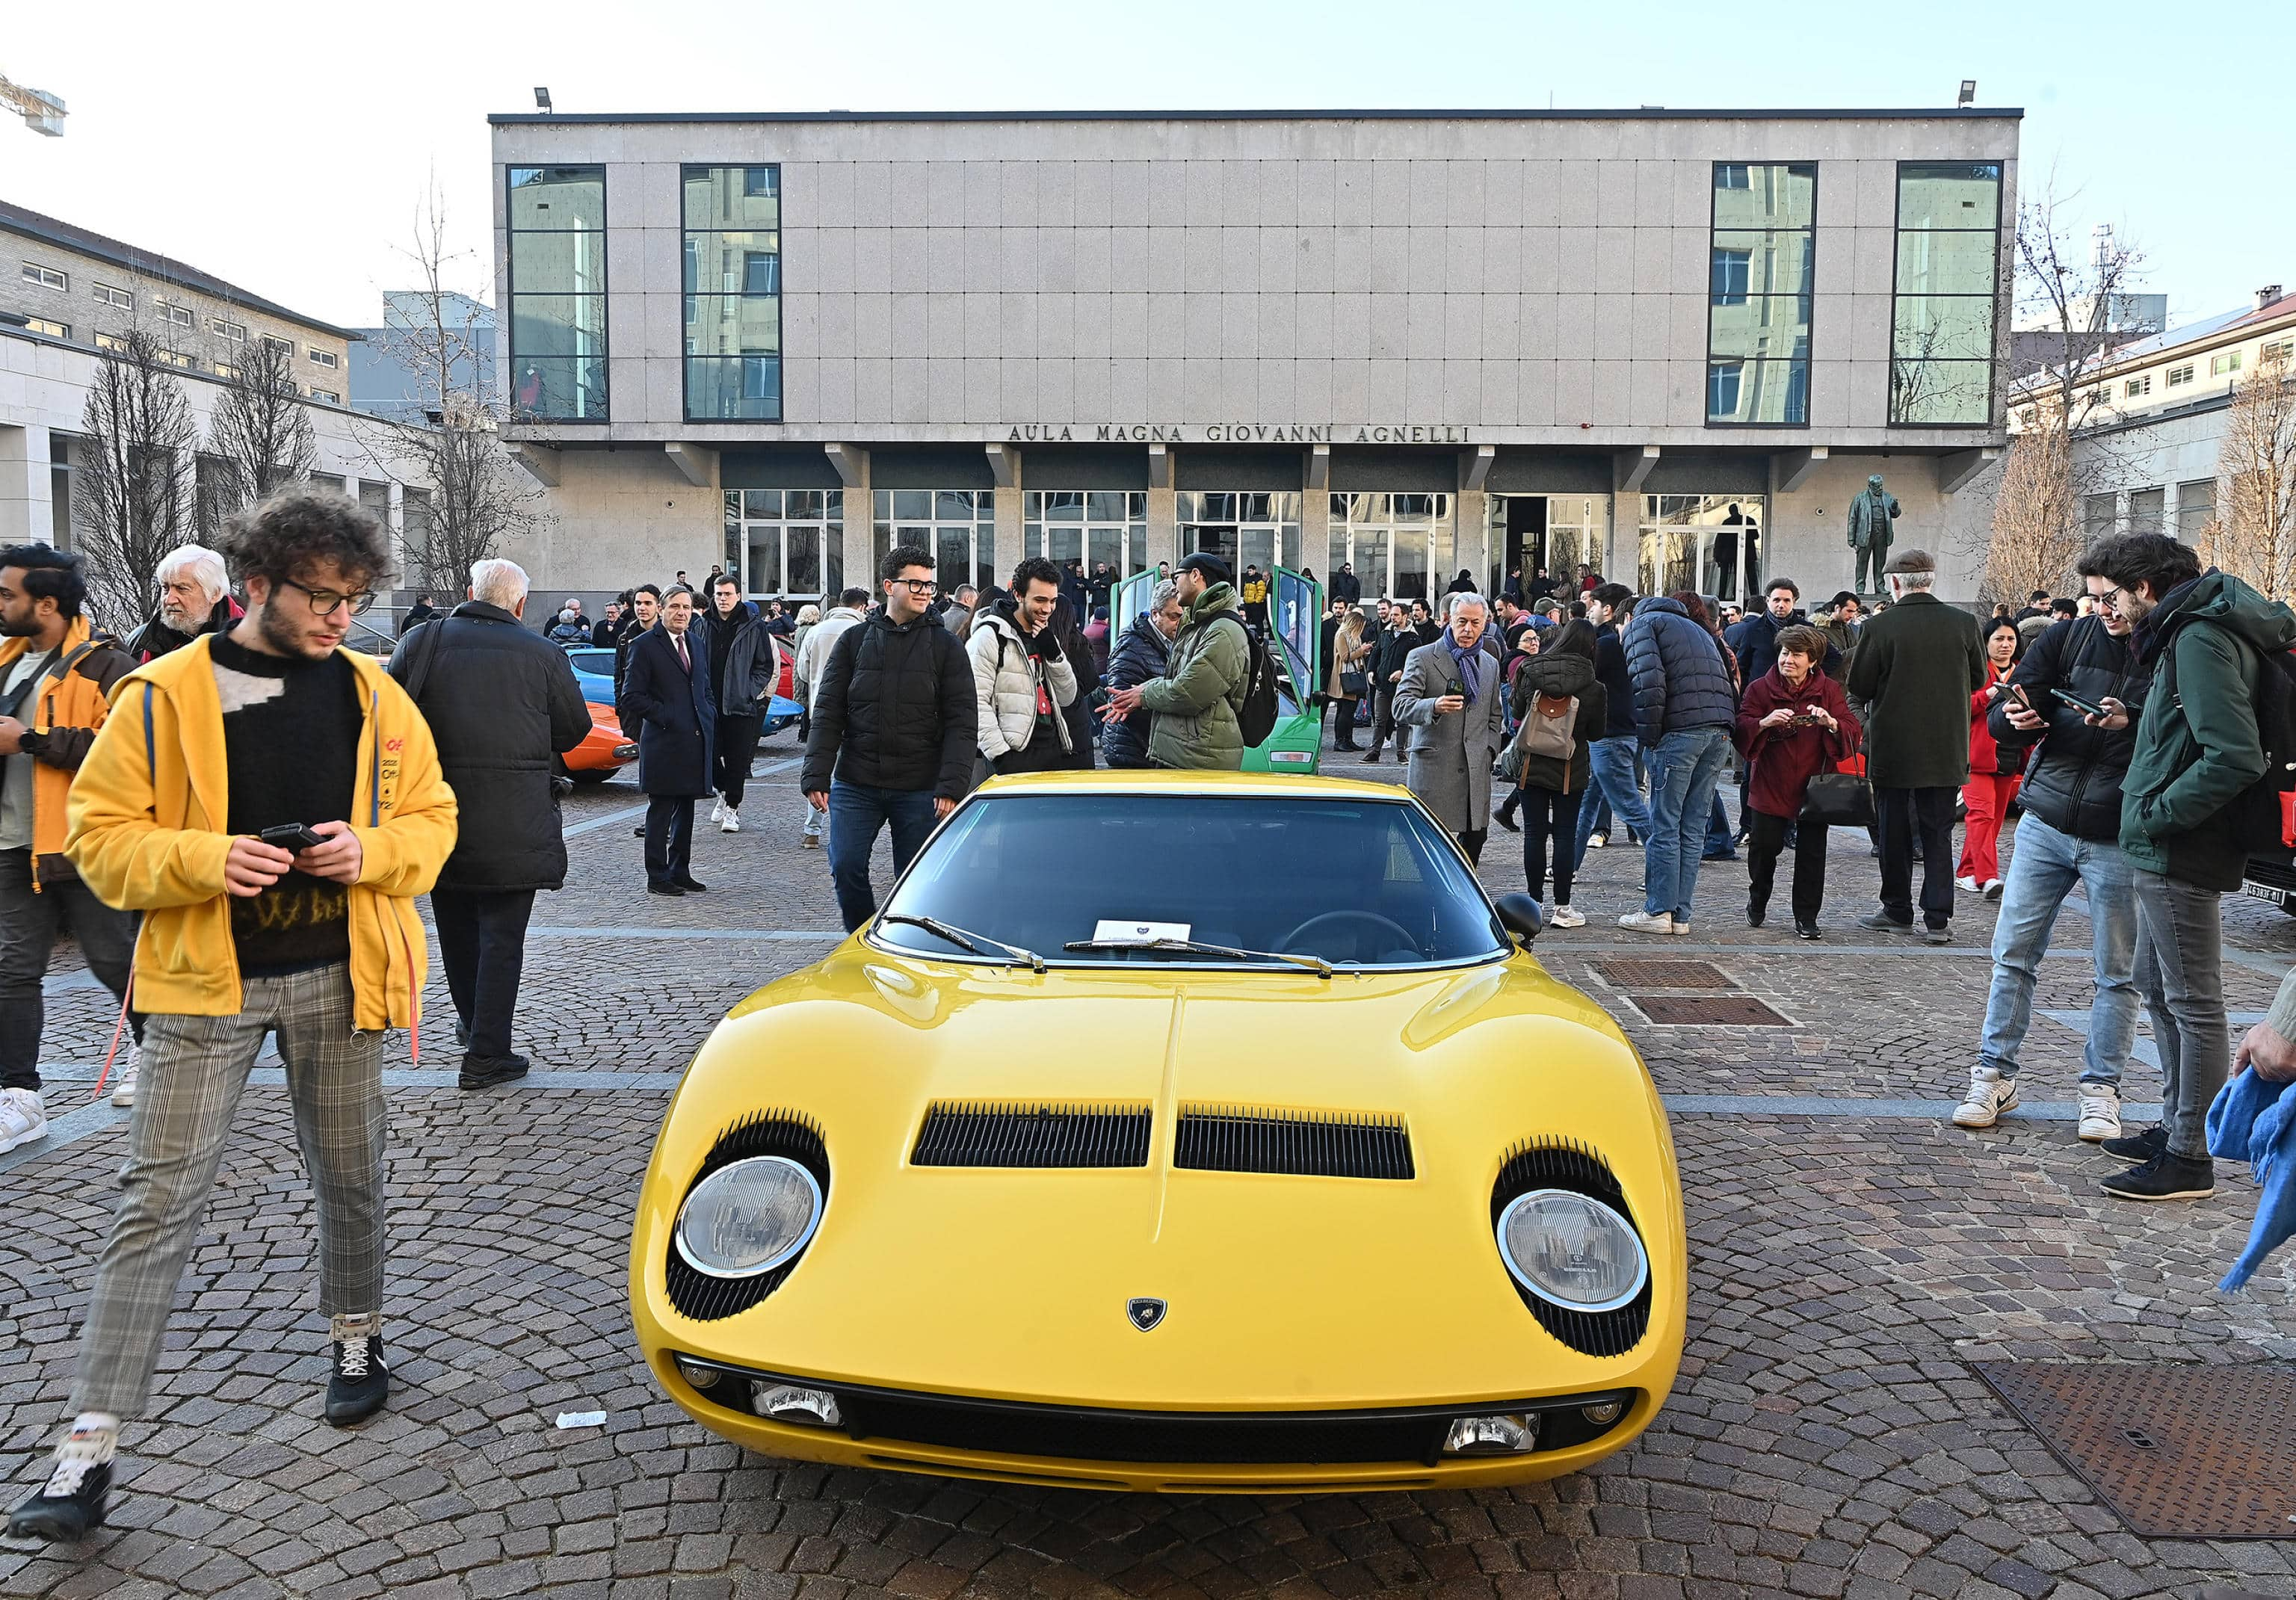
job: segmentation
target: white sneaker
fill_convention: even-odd
[[[40,1092],[28,1088],[12,1087],[0,1091],[0,1153],[43,1138],[47,1133],[48,1120]]]
[[[1637,911],[1624,915],[1618,919],[1618,925],[1626,930],[1651,933],[1670,935],[1676,931],[1676,925],[1672,914],[1664,912],[1654,914]]]
[[[1981,890],[1982,896],[1988,900],[1997,900],[2002,898],[2005,887],[2004,882],[1997,878],[1985,881]]]
[[[2120,1104],[2117,1088],[2110,1085],[2083,1085],[2079,1092],[2078,1134],[2079,1140],[2094,1143],[2121,1137]]]
[[[1587,848],[1593,849],[1606,848],[1608,842],[1606,833],[1597,832],[1589,835]]]
[[[1554,926],[1564,928],[1574,928],[1583,926],[1586,921],[1584,915],[1577,911],[1567,903],[1558,903],[1554,908],[1551,920]]]
[[[2003,1080],[1995,1069],[1981,1066],[1972,1069],[1969,1089],[1964,1103],[1954,1111],[1951,1120],[1957,1127],[1981,1128],[1995,1126],[2000,1113],[2018,1104],[2018,1089],[2014,1079]]]
[[[1965,891],[1977,892],[1980,889],[1979,881],[1973,876],[1965,875],[1956,877],[1956,887]]]
[[[742,830],[737,810],[726,807],[723,810],[723,818],[719,825],[721,833],[737,833]]]
[[[136,1098],[140,1070],[140,1045],[131,1044],[127,1055],[115,1081],[111,1098],[112,1104],[118,1107],[133,1107]]]
[[[715,800],[709,821],[713,825],[720,823],[727,811],[721,796]]]

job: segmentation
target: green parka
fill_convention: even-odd
[[[2296,648],[2296,614],[2235,578],[2212,570],[2168,594],[2131,640],[2139,662],[2153,670],[2152,687],[2144,703],[2123,791],[2120,842],[2132,866],[2205,889],[2232,892],[2242,883],[2246,855],[2218,816],[2235,797],[2263,775],[2267,765],[2254,707],[2264,654]]]
[[[1148,745],[1149,757],[1155,765],[1180,768],[1241,770],[1244,752],[1236,708],[1246,692],[1250,657],[1240,603],[1231,585],[1211,584],[1187,607],[1164,676],[1138,685],[1144,709],[1155,713]]]

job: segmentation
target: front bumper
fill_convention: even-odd
[[[1462,1487],[1533,1481],[1578,1471],[1625,1447],[1646,1426],[1664,1396],[1635,1387],[1512,1399],[1367,1410],[1272,1413],[1143,1411],[1035,1402],[1023,1403],[878,1388],[740,1366],[714,1358],[655,1352],[656,1376],[672,1399],[713,1432],[767,1455],[842,1465],[1138,1492],[1352,1491],[1373,1487]],[[1440,1447],[1451,1419],[1521,1411],[1539,1415],[1538,1447],[1520,1455],[1444,1456]],[[750,1383],[823,1388],[836,1395],[842,1424],[832,1429],[779,1422],[755,1414],[748,1394]],[[707,1389],[695,1387],[690,1372],[718,1374]],[[1602,1422],[1599,1407],[1617,1405],[1617,1416]]]

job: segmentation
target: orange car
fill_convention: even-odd
[[[578,784],[602,784],[637,758],[638,745],[624,734],[613,707],[592,700],[585,703],[593,721],[591,730],[582,742],[562,758],[568,775]]]

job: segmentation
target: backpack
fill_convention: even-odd
[[[1256,749],[1274,733],[1279,710],[1275,662],[1262,636],[1233,618],[1223,618],[1243,631],[1247,646],[1248,662],[1241,697],[1233,702],[1244,750]]]
[[[1534,695],[1527,710],[1518,743],[1523,756],[1549,758],[1568,765],[1576,751],[1574,730],[1579,702],[1576,696],[1556,696],[1540,693]]]
[[[2252,708],[2266,762],[2265,773],[2232,800],[2219,815],[2238,847],[2252,854],[2280,849],[2287,845],[2288,823],[2284,797],[2296,790],[2296,652],[2259,652],[2262,660]],[[2181,715],[2185,709],[2177,690],[2173,636],[2162,652],[2161,686]]]

